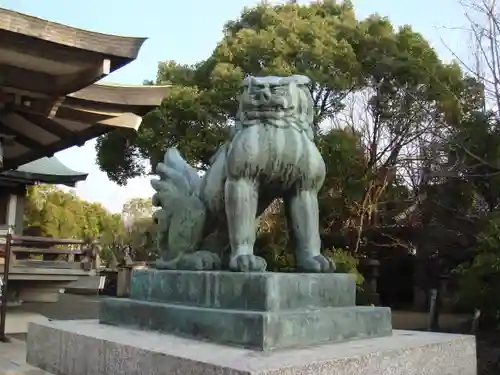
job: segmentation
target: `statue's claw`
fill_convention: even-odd
[[[335,272],[336,268],[335,263],[329,258],[322,255],[315,255],[317,256],[305,257],[297,260],[297,272],[314,273],[328,273]]]
[[[242,272],[262,272],[266,270],[267,266],[266,262],[263,258],[250,254],[252,255],[236,255],[231,258],[229,266],[231,271]]]

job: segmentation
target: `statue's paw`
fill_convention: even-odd
[[[188,270],[215,270],[220,269],[221,262],[219,257],[217,254],[207,251],[199,251],[194,253],[185,255],[180,259],[177,269]]]
[[[253,255],[237,255],[231,258],[229,266],[231,271],[240,272],[261,272],[265,271],[267,267],[267,263],[263,258]]]
[[[320,254],[320,255],[313,256],[309,257],[305,257],[297,261],[297,269],[299,272],[314,273],[328,273],[335,272],[336,268],[335,263],[331,259]]]
[[[178,269],[177,264],[178,266],[178,261],[165,261],[161,259],[159,259],[154,262],[153,266],[155,269],[164,270],[169,270]]]

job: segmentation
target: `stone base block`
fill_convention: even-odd
[[[101,301],[99,319],[101,323],[119,326],[144,329],[179,335],[185,337],[260,350],[270,350],[336,342],[362,338],[388,336],[392,333],[391,313],[390,308],[361,306],[341,307],[268,312],[203,308],[133,300],[129,299],[108,298]]]
[[[103,325],[93,321],[55,321],[44,323],[34,323],[30,325],[27,341],[27,363],[58,375],[128,375],[145,374],[168,375],[334,375],[477,375],[475,338],[471,336],[453,335],[411,331],[395,331],[393,336],[332,344],[309,348],[284,350],[267,353],[180,338],[175,336]]]
[[[130,298],[136,300],[210,308],[262,311],[273,311],[329,307],[355,306],[356,282],[352,274],[309,274],[265,272],[257,273],[214,271],[186,271],[143,269],[137,269],[132,272]]]

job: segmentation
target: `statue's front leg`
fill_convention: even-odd
[[[247,272],[256,271],[265,271],[267,266],[264,259],[254,255],[254,247],[256,236],[256,217],[258,201],[258,183],[254,180],[246,177],[244,178],[228,178],[225,183],[225,205],[231,251],[231,257],[229,266],[231,270]]]
[[[298,272],[335,272],[335,265],[332,260],[322,255],[320,251],[321,243],[319,232],[319,224],[317,191],[313,189],[293,189],[284,199],[287,221],[287,225],[289,232],[289,236],[295,249],[296,263]]]

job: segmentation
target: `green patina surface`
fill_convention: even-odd
[[[229,345],[240,346],[263,351],[306,346],[356,339],[386,336],[392,333],[390,308],[357,306],[266,312],[192,307],[170,304],[109,298],[101,304],[100,321],[106,324],[152,330],[186,337]]]
[[[151,330],[229,345],[241,346],[263,351],[314,345],[332,342],[391,335],[392,331],[390,308],[355,306],[355,282],[351,275],[339,274],[291,274],[269,273],[241,273],[210,271],[181,271],[135,270],[132,276],[131,299],[108,298],[101,302],[100,323]]]
[[[234,309],[264,311],[274,311],[307,308],[334,307],[353,306],[355,302],[355,279],[352,275],[344,274],[303,274],[281,273],[241,273],[217,271],[206,272],[190,271],[135,270],[131,282],[131,299],[155,302],[162,302],[210,308]]]
[[[156,192],[151,199],[154,205],[162,208],[154,213],[158,224],[158,249],[161,257],[156,263],[156,268],[165,269],[193,270],[197,271],[227,269],[238,272],[266,271],[267,265],[265,259],[253,253],[256,236],[256,220],[275,199],[282,197],[287,218],[289,235],[295,255],[297,271],[330,273],[336,270],[333,260],[321,254],[317,196],[326,176],[326,167],[322,156],[314,141],[314,101],[310,91],[311,80],[307,76],[293,75],[288,77],[270,76],[263,77],[249,76],[243,79],[238,111],[229,136],[214,155],[210,166],[202,178],[181,156],[175,147],[167,149],[163,161],[157,164],[155,171],[159,178],[153,178],[151,184]]]

